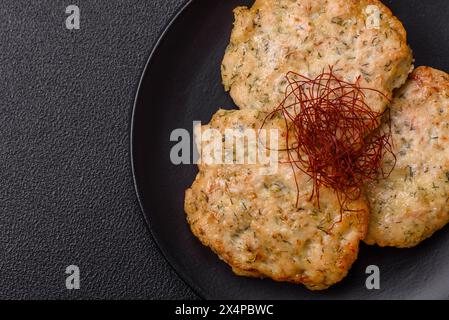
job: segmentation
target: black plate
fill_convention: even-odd
[[[345,280],[325,292],[310,292],[302,286],[263,280],[238,277],[208,249],[202,246],[198,240],[192,235],[186,222],[183,208],[184,192],[191,184],[197,172],[196,165],[173,166],[170,160],[170,150],[174,143],[170,141],[170,133],[177,128],[192,129],[192,120],[200,120],[206,124],[219,107],[234,108],[232,101],[221,85],[220,64],[229,39],[233,18],[232,9],[238,5],[251,5],[253,1],[237,0],[195,0],[189,2],[166,29],[151,56],[142,79],[134,110],[132,132],[132,159],[137,192],[146,220],[157,243],[167,259],[184,280],[203,298],[218,299],[356,299],[449,298],[449,230],[446,228],[416,248],[405,250],[362,246],[359,258]],[[385,2],[404,23],[408,31],[409,41],[415,53],[416,65],[427,65],[449,71],[449,0],[395,0]],[[379,266],[381,273],[381,290],[368,291],[365,286],[366,267],[373,264]]]

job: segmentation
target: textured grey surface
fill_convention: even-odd
[[[160,298],[171,299],[196,297],[189,288],[180,280],[163,259],[146,228],[135,197],[129,160],[129,128],[132,105],[140,76],[151,48],[167,21],[182,4],[184,0],[114,0],[76,1],[81,10],[81,31],[70,31],[65,28],[65,7],[73,3],[68,1],[29,1],[6,0],[0,4],[0,269],[0,298],[39,298],[48,299],[71,298]],[[76,291],[65,290],[65,267],[72,264],[78,265],[81,270],[81,289]]]

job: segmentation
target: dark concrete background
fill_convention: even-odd
[[[146,227],[135,196],[129,158],[129,135],[131,111],[139,79],[152,47],[165,24],[185,0],[99,0],[55,1],[3,0],[0,5],[0,298],[60,299],[65,298],[112,298],[192,299],[196,297],[166,263],[154,243]],[[81,30],[70,31],[65,28],[65,7],[75,3],[81,8]],[[69,291],[65,288],[65,268],[72,264],[79,265],[81,272],[81,290]]]

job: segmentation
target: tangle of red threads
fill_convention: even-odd
[[[339,78],[334,74],[331,66],[328,71],[324,71],[314,79],[305,76],[294,72],[289,72],[286,77],[288,83],[283,100],[277,108],[267,116],[264,123],[279,114],[284,118],[287,129],[286,138],[286,149],[288,156],[287,162],[307,175],[313,180],[313,189],[310,200],[315,196],[319,208],[320,200],[320,188],[325,187],[335,189],[340,205],[341,211],[339,224],[342,219],[343,211],[353,211],[346,207],[348,201],[355,201],[361,197],[363,185],[367,182],[388,177],[395,166],[396,158],[392,150],[391,133],[391,124],[388,130],[381,131],[377,129],[383,116],[390,124],[389,111],[381,113],[373,111],[365,101],[366,92],[370,91],[376,93],[389,100],[383,93],[374,89],[360,87],[360,76],[353,84]],[[382,158],[388,153],[392,154],[394,161],[391,170],[385,171],[382,165]],[[295,180],[298,191],[297,205],[298,207],[300,192],[297,177],[295,173]]]

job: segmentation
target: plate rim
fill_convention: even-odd
[[[193,291],[195,295],[201,299],[206,299],[207,296],[201,288],[185,273],[181,269],[176,267],[177,263],[174,262],[172,257],[163,250],[159,241],[155,235],[151,226],[151,222],[143,203],[141,192],[137,180],[137,175],[135,163],[136,159],[135,153],[136,149],[134,144],[135,140],[136,117],[137,107],[143,87],[143,83],[151,65],[152,61],[162,42],[173,25],[180,17],[191,5],[196,0],[185,0],[176,12],[171,16],[166,24],[162,29],[153,46],[147,59],[139,80],[136,93],[134,99],[131,116],[129,144],[130,146],[129,159],[131,166],[134,188],[140,210],[145,222],[146,228],[149,232],[159,252],[172,270],[184,284],[185,284]]]
[[[137,86],[137,90],[134,98],[130,122],[129,151],[129,159],[131,166],[134,189],[142,216],[143,215],[146,227],[156,245],[157,249],[169,266],[183,283],[192,290],[197,297],[204,300],[211,299],[209,295],[202,289],[200,285],[187,274],[176,260],[174,256],[162,248],[161,241],[157,238],[153,229],[151,220],[148,213],[153,212],[150,205],[146,210],[143,201],[143,193],[139,187],[136,168],[136,152],[137,148],[135,146],[137,121],[136,116],[139,100],[142,94],[144,81],[152,65],[154,56],[158,51],[161,44],[173,26],[179,19],[196,0],[184,0],[168,20],[164,27],[162,28],[151,49],[142,72]],[[446,300],[447,297],[438,299]]]

